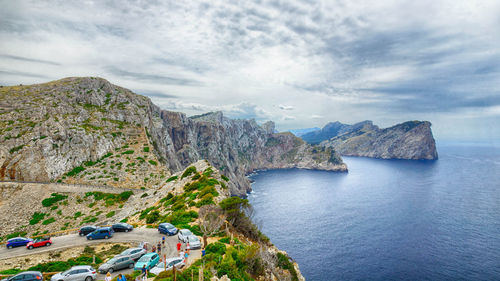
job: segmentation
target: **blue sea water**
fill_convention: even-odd
[[[439,161],[382,160],[365,158],[345,157],[350,173],[338,173],[295,169],[263,171],[253,175],[253,191],[248,198],[255,209],[255,221],[278,248],[286,250],[293,259],[297,261],[306,280],[500,280],[500,147],[470,145],[438,145]]]

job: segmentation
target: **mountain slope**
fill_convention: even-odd
[[[321,146],[333,148],[342,155],[351,156],[361,156],[388,159],[434,160],[438,158],[435,142],[431,129],[431,123],[426,121],[409,121],[384,129],[380,129],[369,121],[359,123],[348,129],[346,133],[334,137],[321,143]]]
[[[20,181],[58,181],[72,183],[84,183],[136,188],[142,187],[153,188],[161,186],[172,172],[180,171],[190,164],[205,158],[230,178],[229,185],[233,194],[244,195],[251,187],[245,175],[255,169],[272,168],[290,168],[294,167],[340,171],[346,171],[346,167],[337,153],[332,148],[315,148],[289,133],[274,134],[274,123],[269,122],[260,127],[254,120],[233,120],[226,118],[219,111],[189,118],[185,114],[162,110],[145,97],[114,85],[101,78],[87,77],[81,78],[75,77],[37,85],[4,87],[0,88],[0,179]]]

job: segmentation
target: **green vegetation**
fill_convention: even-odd
[[[78,167],[73,168],[71,171],[66,174],[67,176],[72,177],[76,175],[85,170],[85,168],[81,166],[76,166]]]
[[[44,219],[44,217],[48,214],[36,212],[32,215],[32,219],[29,222],[30,225],[34,225],[38,223],[39,222]]]
[[[42,201],[42,205],[45,207],[49,207],[55,204],[60,201],[64,200],[69,196],[56,193],[52,193],[51,196],[52,197],[47,198]]]
[[[56,221],[55,218],[51,217],[47,219],[42,222],[43,225],[47,225],[52,223]]]
[[[122,152],[122,154],[133,154],[134,152],[134,150],[129,150]]]
[[[151,160],[148,161],[151,165],[156,166],[158,163],[155,161]]]
[[[73,217],[75,218],[73,219],[76,219],[82,216],[83,214],[79,211],[75,213]]]
[[[24,147],[24,143],[23,145],[20,145],[13,148],[8,151],[11,153],[11,154],[16,152],[20,150]]]
[[[146,147],[143,148],[144,153],[145,152],[149,152],[150,150],[150,148],[146,146]]]
[[[115,215],[115,211],[113,210],[114,211],[110,211],[110,212],[106,214],[106,218],[109,218],[114,216]]]
[[[169,177],[166,181],[167,183],[175,180],[179,177],[177,176],[173,176]]]
[[[223,175],[221,175],[221,177],[224,181],[228,182],[229,180],[229,178],[227,176]]]
[[[298,281],[298,278],[297,273],[293,265],[290,261],[288,257],[282,253],[278,252],[277,254],[278,260],[278,265],[280,268],[288,270],[292,276],[292,280],[294,281]]]
[[[91,196],[93,196],[95,201],[97,201],[104,200],[107,207],[115,204],[118,203],[122,203],[128,200],[133,193],[132,191],[126,191],[119,194],[108,193],[98,192],[87,192],[84,197],[87,198]]]
[[[191,166],[187,168],[182,175],[181,178],[182,179],[193,174],[197,172],[196,167],[192,166]]]

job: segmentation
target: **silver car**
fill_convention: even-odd
[[[109,272],[111,273],[118,270],[128,268],[133,268],[134,266],[134,260],[129,256],[116,256],[109,260],[105,263],[100,266],[98,270],[101,273],[105,273]]]
[[[136,261],[145,254],[148,252],[142,248],[131,248],[129,249],[128,249],[119,254],[118,256],[129,256],[134,260]]]
[[[51,277],[51,281],[91,281],[96,280],[97,274],[96,270],[90,266],[86,265],[82,265],[84,266],[75,266],[61,273],[56,274]]]
[[[186,243],[187,243],[188,239],[187,237],[193,235],[193,234],[190,230],[186,229],[180,229],[178,233],[178,240],[183,242]]]

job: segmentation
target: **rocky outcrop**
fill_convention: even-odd
[[[359,156],[388,159],[432,160],[438,158],[435,141],[432,134],[431,127],[431,123],[427,121],[408,121],[385,129],[381,129],[376,126],[370,121],[365,121],[352,126],[346,125],[340,130],[341,134],[335,136],[328,140],[321,143],[321,146],[336,149],[341,155],[350,156]]]
[[[23,181],[55,181],[85,183],[126,187],[159,187],[170,173],[179,171],[198,160],[206,159],[230,178],[229,185],[233,194],[243,195],[250,190],[250,184],[245,175],[256,169],[285,168],[302,168],[338,171],[346,171],[346,166],[334,149],[327,147],[313,147],[290,133],[274,134],[274,123],[270,122],[260,126],[253,120],[230,120],[218,112],[189,117],[182,113],[162,110],[145,97],[137,95],[126,89],[113,85],[101,78],[87,77],[83,78],[68,78],[43,84],[0,88],[0,179]]]

